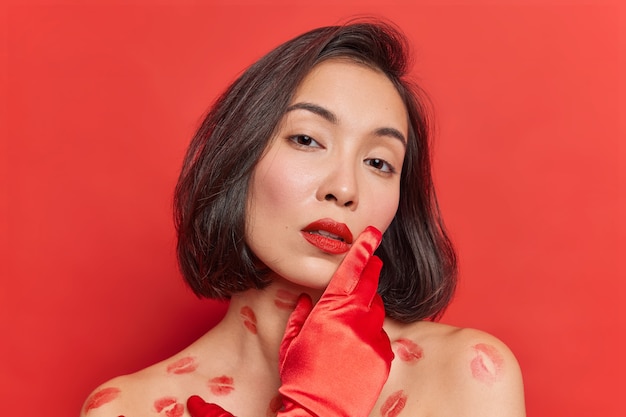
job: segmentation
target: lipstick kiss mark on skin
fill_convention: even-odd
[[[104,388],[92,394],[86,402],[85,409],[85,413],[89,412],[90,410],[95,409],[115,399],[121,393],[120,389],[113,387],[107,387],[109,388]]]
[[[274,303],[277,307],[281,309],[290,311],[294,310],[297,304],[298,295],[292,292],[282,289],[278,289],[276,293],[276,298],[274,299]]]
[[[253,334],[257,335],[257,321],[256,316],[253,310],[249,306],[245,306],[240,309],[240,314],[242,318],[244,326]]]
[[[167,366],[167,373],[174,374],[180,374],[191,373],[197,369],[198,365],[194,357],[184,357],[172,363]]]
[[[215,377],[209,380],[208,385],[210,390],[214,395],[219,396],[224,396],[230,394],[234,389],[234,383],[233,378],[223,375],[224,376]]]
[[[502,370],[504,363],[503,357],[496,348],[490,345],[481,343],[473,346],[475,351],[475,355],[470,364],[471,371],[474,378],[489,385],[493,384],[498,378]]]
[[[390,395],[385,401],[380,410],[382,417],[395,417],[399,415],[406,405],[407,397],[403,390],[398,390]]]
[[[423,355],[423,349],[419,345],[412,341],[408,339],[400,338],[402,339],[398,339],[392,343],[392,347],[397,356],[403,361],[410,363],[414,363],[422,359]]]
[[[181,402],[180,404],[175,397],[164,397],[156,400],[153,405],[158,414],[164,413],[165,417],[181,417],[184,413],[184,406]]]
[[[278,393],[270,402],[268,409],[266,413],[266,417],[272,417],[276,416],[278,412],[282,409],[283,404],[282,403],[282,396]]]

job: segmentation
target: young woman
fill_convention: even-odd
[[[451,299],[455,287],[456,259],[440,218],[430,170],[428,116],[417,89],[407,81],[407,47],[405,38],[390,25],[374,21],[314,29],[279,46],[250,67],[216,102],[191,142],[176,190],[175,204],[179,259],[184,278],[198,296],[231,299],[225,318],[197,341],[173,357],[131,375],[117,377],[96,389],[83,405],[82,416],[223,416],[256,417],[268,415],[293,416],[525,416],[521,372],[510,350],[494,337],[476,330],[456,328],[435,322]]]

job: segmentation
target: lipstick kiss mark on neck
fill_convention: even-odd
[[[245,306],[241,308],[240,313],[241,318],[244,325],[252,334],[257,334],[257,321],[256,316],[253,310],[249,306]]]
[[[298,295],[294,293],[284,289],[278,289],[275,296],[274,303],[279,309],[291,311],[294,310],[297,304]]]
[[[408,339],[400,338],[392,343],[392,347],[397,356],[403,361],[410,363],[415,363],[420,360],[423,356],[423,349],[419,345],[412,341]]]

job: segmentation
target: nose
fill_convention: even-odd
[[[336,169],[329,170],[323,179],[317,191],[316,197],[320,201],[326,201],[333,202],[339,206],[346,207],[355,210],[358,205],[358,199],[359,191],[357,175],[353,167],[341,166]]]

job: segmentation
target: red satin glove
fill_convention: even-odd
[[[234,417],[232,414],[222,409],[219,405],[206,403],[201,397],[195,395],[188,398],[187,403],[187,407],[189,412],[192,417]]]
[[[318,303],[313,307],[310,297],[303,294],[289,319],[280,349],[279,367],[282,384],[279,390],[283,398],[283,408],[278,412],[278,417],[340,416],[355,417],[368,416],[374,406],[387,379],[393,357],[389,339],[382,327],[385,314],[382,298],[377,294],[378,278],[382,263],[373,253],[381,241],[381,232],[369,226],[357,239],[335,273]],[[234,417],[218,405],[205,403],[198,395],[188,398],[187,407],[192,417]]]
[[[317,304],[313,308],[310,298],[305,295],[300,297],[296,308],[290,317],[280,350],[279,368],[282,384],[279,390],[283,397],[283,408],[277,415],[281,417],[310,416],[347,416],[351,417],[368,416],[373,408],[388,377],[393,356],[388,336],[382,328],[385,313],[382,300],[377,293],[378,279],[382,263],[373,253],[379,244],[382,236],[376,228],[368,227],[355,241]]]

